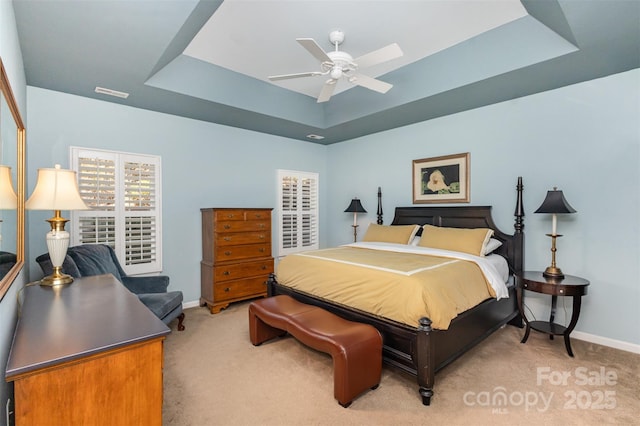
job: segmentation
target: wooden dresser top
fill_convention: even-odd
[[[23,293],[23,304],[16,328],[6,370],[6,381],[12,381],[19,375],[132,344],[167,335],[171,330],[114,277],[110,274],[79,278],[69,285],[54,288],[37,285],[25,287]]]

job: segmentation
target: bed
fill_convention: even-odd
[[[279,283],[276,274],[272,274],[267,282],[269,296],[285,294],[305,303],[321,307],[346,319],[372,325],[379,330],[383,338],[383,363],[416,377],[423,405],[429,405],[434,394],[434,375],[440,370],[506,324],[522,327],[517,305],[514,281],[516,273],[523,271],[524,232],[522,194],[522,178],[517,178],[514,231],[511,235],[498,229],[493,220],[490,206],[397,207],[391,225],[430,225],[448,228],[489,228],[493,230],[493,237],[503,244],[493,252],[505,258],[510,276],[507,286],[508,297],[488,298],[452,319],[446,330],[433,327],[432,320],[426,316],[419,318],[417,325],[413,326],[340,303]],[[382,223],[381,195],[379,191],[378,225]]]

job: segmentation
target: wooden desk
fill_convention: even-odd
[[[162,425],[162,394],[163,340],[170,330],[111,274],[76,279],[72,284],[56,288],[35,285],[24,288],[24,302],[15,332],[6,370],[6,381],[14,381],[16,425]]]

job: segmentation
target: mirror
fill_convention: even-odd
[[[25,130],[2,60],[0,59],[0,220],[0,301],[4,296],[8,289],[24,265],[24,204],[25,182]],[[13,194],[17,196],[12,203]]]

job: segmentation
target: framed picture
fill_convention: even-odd
[[[413,204],[430,203],[445,203],[470,202],[470,153],[462,153],[453,155],[413,160]]]

